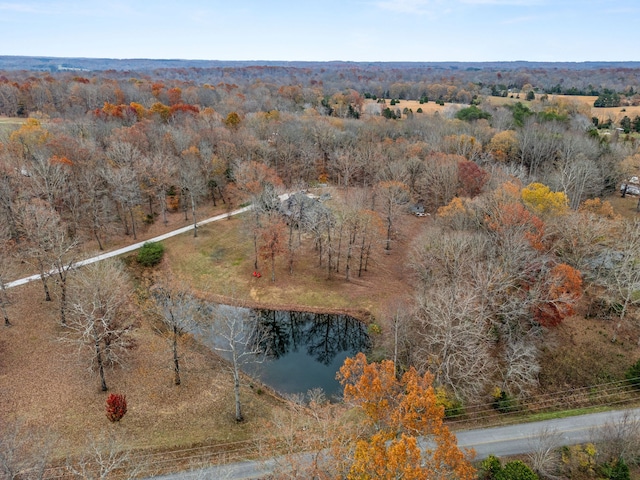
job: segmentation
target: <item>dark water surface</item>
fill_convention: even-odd
[[[259,325],[259,346],[263,354],[256,356],[255,361],[248,362],[241,366],[242,370],[282,394],[304,394],[311,389],[322,388],[328,398],[340,396],[343,391],[335,376],[345,359],[358,353],[368,351],[371,345],[366,326],[358,320],[347,315],[322,314],[303,312],[264,310],[250,310],[245,308],[224,306],[225,309],[237,309],[237,315],[251,315]],[[216,342],[213,338],[209,342]]]

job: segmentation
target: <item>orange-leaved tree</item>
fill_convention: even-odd
[[[271,281],[275,283],[275,261],[276,257],[286,252],[286,225],[283,220],[275,216],[269,216],[266,224],[261,225],[260,231],[260,235],[262,243],[259,248],[261,259],[270,260],[271,266]]]
[[[581,272],[566,264],[558,264],[551,269],[548,276],[548,289],[546,301],[536,306],[535,315],[536,321],[542,325],[548,327],[556,326],[566,317],[574,313],[574,306],[582,295],[582,277]]]
[[[544,223],[540,218],[529,211],[520,203],[513,202],[502,204],[499,209],[495,210],[485,218],[488,228],[503,237],[510,235],[522,235],[534,249],[540,251],[544,250],[543,237],[544,239]]]
[[[368,363],[364,354],[360,353],[356,357],[346,359],[337,376],[344,388],[344,399],[361,410],[368,433],[360,436],[353,447],[352,461],[348,469],[347,478],[360,480],[379,479],[441,479],[456,478],[461,480],[474,479],[476,472],[470,462],[473,451],[462,452],[458,447],[456,437],[443,422],[445,408],[438,402],[432,382],[432,375],[428,373],[421,375],[412,367],[398,380],[393,362],[388,360],[377,363]]]
[[[244,217],[253,222],[253,234],[255,258],[254,263],[254,269],[258,271],[258,242],[262,227],[263,216],[278,209],[280,202],[277,192],[283,184],[281,180],[273,169],[262,163],[253,161],[239,163],[234,169],[233,173],[234,183],[227,188],[227,193],[234,199],[234,203],[239,203],[248,199],[252,205],[253,216]]]

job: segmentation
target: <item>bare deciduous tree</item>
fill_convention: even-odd
[[[258,240],[259,234],[262,224],[262,216],[274,210],[278,209],[280,205],[280,201],[278,197],[277,190],[282,184],[280,178],[276,175],[275,171],[263,164],[253,161],[239,163],[234,170],[235,184],[230,189],[240,202],[244,198],[249,198],[252,204],[252,213],[250,217],[246,217],[252,225],[251,228],[253,236],[255,257],[254,262],[254,269],[258,271]]]
[[[235,411],[235,420],[241,423],[244,419],[240,397],[241,375],[241,369],[243,365],[253,362],[260,362],[266,352],[261,341],[262,333],[255,318],[251,317],[250,310],[246,309],[211,304],[208,309],[207,315],[209,318],[203,321],[205,330],[210,337],[211,345],[213,349],[221,354],[225,359],[229,361],[234,383]]]
[[[82,193],[82,200],[80,207],[84,221],[85,229],[89,231],[89,236],[95,238],[100,250],[104,250],[103,239],[103,235],[107,232],[113,217],[114,204],[109,195],[109,184],[103,174],[105,171],[100,169],[95,165],[88,165],[80,171],[78,181],[78,186]]]
[[[617,339],[617,333],[623,322],[630,306],[640,303],[640,297],[636,294],[640,289],[640,269],[638,265],[640,258],[640,221],[623,221],[615,238],[614,246],[610,256],[611,260],[610,265],[604,265],[599,271],[598,281],[608,288],[614,302],[618,304],[619,317],[614,336],[613,341]]]
[[[430,211],[435,211],[440,207],[449,203],[457,193],[458,177],[457,157],[441,154],[427,156],[421,174],[416,180],[416,194]]]
[[[591,272],[594,268],[592,260],[602,249],[602,240],[608,236],[613,224],[612,220],[601,215],[586,211],[578,211],[569,215],[555,216],[546,221],[546,236],[552,243],[553,249],[562,261],[576,268],[590,276],[595,274]]]
[[[618,421],[609,422],[597,432],[594,432],[594,441],[598,446],[598,454],[605,462],[622,458],[630,465],[640,463],[640,419],[627,411]]]
[[[9,237],[8,229],[4,223],[0,227],[0,311],[3,316],[5,326],[11,326],[7,309],[10,302],[10,299],[6,288],[6,284],[11,275],[12,269],[11,270],[12,246]]]
[[[200,314],[200,302],[196,299],[185,289],[173,289],[165,284],[161,284],[153,287],[151,293],[155,302],[157,312],[167,330],[162,333],[168,337],[171,345],[172,359],[175,385],[181,385],[181,369],[180,356],[178,351],[179,339],[185,334],[192,331]]]
[[[478,303],[477,292],[469,289],[443,286],[429,290],[425,295],[419,296],[415,320],[417,324],[414,330],[418,340],[412,348],[412,362],[421,371],[433,372],[436,384],[449,387],[461,398],[469,398],[480,393],[489,383],[496,370],[491,353],[492,345],[488,331],[489,327],[476,307]]]
[[[409,189],[404,183],[396,181],[385,181],[377,185],[378,196],[381,200],[383,213],[387,228],[387,235],[385,247],[387,251],[391,249],[391,241],[394,223],[399,215],[402,208],[406,205],[409,200]]]
[[[528,455],[531,467],[535,472],[543,478],[557,478],[558,470],[561,462],[559,449],[562,445],[562,434],[554,429],[550,429],[546,427],[535,434],[529,441],[530,451]]]
[[[52,301],[48,282],[53,264],[54,251],[64,227],[60,223],[60,217],[53,209],[40,200],[35,200],[22,206],[21,214],[21,226],[28,238],[27,255],[27,261],[33,265],[37,270],[43,285],[46,301]]]
[[[112,478],[127,480],[138,478],[145,466],[143,461],[133,456],[129,447],[114,433],[110,433],[98,438],[88,438],[86,449],[78,459],[68,458],[66,467],[71,477],[83,480],[106,480]]]
[[[28,236],[29,242],[28,250],[31,261],[38,269],[45,291],[45,300],[51,300],[47,279],[53,276],[60,290],[60,321],[62,325],[66,325],[67,289],[67,279],[69,270],[73,267],[74,257],[74,251],[77,245],[76,240],[70,237],[58,213],[51,208],[40,202],[33,202],[26,205],[23,211],[22,224]]]
[[[39,480],[45,478],[47,461],[52,445],[52,438],[30,429],[21,421],[0,424],[0,478],[10,480],[18,479]]]
[[[197,237],[197,227],[196,208],[201,199],[207,194],[207,180],[203,166],[203,161],[200,157],[200,153],[197,148],[192,147],[187,150],[182,152],[179,171],[180,171],[180,185],[183,192],[185,192],[189,199],[194,227],[194,237]]]
[[[72,289],[72,298],[70,307],[71,317],[64,340],[76,346],[79,353],[92,371],[97,371],[100,379],[102,392],[108,389],[105,377],[105,368],[124,364],[125,354],[136,345],[130,335],[134,325],[130,317],[133,312],[127,311],[130,288],[126,274],[118,260],[105,260],[80,268],[74,278]]]

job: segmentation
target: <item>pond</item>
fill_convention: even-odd
[[[359,352],[367,352],[370,348],[371,344],[366,327],[361,321],[346,315],[324,314],[291,311],[255,310],[245,308],[216,305],[211,312],[214,317],[228,318],[232,315],[236,318],[246,318],[244,331],[252,330],[251,351],[261,352],[249,355],[248,362],[242,362],[241,369],[281,394],[306,394],[309,390],[321,388],[329,399],[341,396],[342,389],[335,377],[337,372],[347,357],[355,356]],[[213,329],[201,331],[204,342],[215,348],[225,342],[216,337],[217,333]],[[257,325],[257,334],[253,328]],[[219,352],[224,356],[226,352]]]

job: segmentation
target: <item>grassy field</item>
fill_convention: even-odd
[[[9,291],[11,303],[8,312],[13,325],[2,330],[0,337],[0,429],[19,422],[28,431],[44,433],[55,440],[52,455],[53,463],[62,463],[68,456],[80,456],[93,440],[115,436],[119,448],[126,448],[152,455],[154,464],[161,460],[167,450],[193,448],[205,457],[212,448],[228,453],[232,449],[240,456],[252,456],[259,438],[268,430],[272,416],[288,412],[288,403],[265,388],[254,388],[250,379],[244,380],[241,393],[246,421],[241,424],[235,422],[232,376],[226,364],[215,355],[187,337],[181,347],[183,378],[180,387],[173,384],[170,344],[147,314],[143,303],[137,308],[135,338],[136,346],[125,367],[107,370],[107,382],[110,393],[121,393],[127,396],[128,412],[121,422],[112,425],[105,416],[106,393],[100,391],[99,381],[79,358],[71,346],[59,341],[63,335],[63,328],[59,326],[57,289],[53,288],[54,302],[45,302],[41,283],[34,282]],[[195,249],[208,236],[203,230],[201,240],[185,234],[168,246],[169,255],[159,270],[171,271],[171,257],[180,258],[191,248]],[[149,270],[133,269],[136,279],[136,300],[144,297],[151,279]],[[184,225],[181,212],[171,216],[169,229]],[[142,236],[157,234],[157,229],[151,229]],[[111,243],[114,247],[126,239]]]
[[[24,118],[10,117],[6,117],[0,116],[0,125],[20,125],[26,122],[26,119]]]
[[[142,303],[138,309],[135,336],[137,347],[132,353],[126,367],[107,371],[108,391],[127,395],[129,410],[121,422],[112,425],[105,416],[106,394],[99,389],[99,381],[78,358],[70,346],[60,342],[63,330],[58,323],[58,301],[45,302],[41,284],[34,282],[10,291],[9,315],[14,325],[2,331],[0,337],[0,404],[3,410],[0,423],[21,422],[33,431],[47,432],[56,438],[53,456],[61,462],[69,455],[80,456],[92,439],[115,434],[121,447],[160,455],[174,449],[195,448],[204,455],[212,449],[235,450],[240,457],[253,455],[259,440],[273,433],[271,423],[273,416],[293,415],[287,402],[246,378],[241,393],[246,422],[237,425],[234,419],[232,377],[226,365],[215,355],[187,338],[182,346],[183,382],[180,386],[173,385],[169,344],[146,313]],[[362,317],[363,311],[378,312],[385,301],[405,293],[404,266],[408,239],[402,239],[390,255],[378,255],[363,278],[356,278],[347,283],[340,275],[328,281],[324,270],[318,270],[316,253],[312,250],[302,251],[291,276],[283,261],[278,261],[276,282],[271,282],[269,269],[261,265],[262,278],[253,278],[253,244],[246,232],[246,218],[235,217],[201,227],[197,239],[188,233],[165,241],[166,255],[158,272],[192,285],[205,297],[236,304],[348,312]],[[142,299],[153,282],[151,270],[135,268],[130,261],[135,279],[136,299]],[[424,220],[408,216],[404,227],[416,232]],[[166,228],[157,223],[145,232],[140,232],[139,240],[159,233]],[[181,212],[170,215],[169,229],[185,225]],[[292,422],[304,421],[304,412],[298,412]],[[220,212],[210,208],[200,218]],[[122,240],[109,242],[115,248]]]
[[[328,279],[326,271],[318,267],[317,253],[312,250],[308,241],[295,258],[293,273],[289,273],[283,257],[277,260],[275,282],[271,281],[271,263],[259,259],[260,279],[253,276],[255,256],[252,243],[245,232],[248,225],[241,216],[231,220],[213,223],[201,228],[197,239],[187,242],[180,236],[165,242],[167,247],[167,259],[175,276],[191,283],[204,294],[213,292],[231,303],[239,303],[251,305],[268,305],[288,308],[304,306],[312,310],[339,310],[357,315],[361,312],[377,311],[377,304],[394,293],[393,288],[372,297],[371,292],[375,282],[373,278],[395,269],[388,260],[395,258],[395,254],[385,257],[378,256],[369,266],[370,272],[357,279],[357,272],[351,282],[346,282],[341,274],[334,274],[333,279]],[[389,274],[392,281],[397,272]]]
[[[226,365],[191,339],[186,339],[183,345],[183,385],[173,386],[169,345],[140,305],[137,315],[139,327],[135,333],[137,345],[126,368],[108,371],[107,376],[110,391],[127,395],[130,410],[120,423],[110,424],[105,415],[106,394],[99,390],[99,382],[76,357],[68,345],[59,342],[62,330],[58,323],[58,301],[44,302],[41,284],[35,282],[11,291],[10,317],[15,324],[0,334],[0,405],[3,411],[0,422],[21,421],[31,428],[48,432],[57,438],[53,454],[61,461],[68,455],[80,455],[92,438],[115,434],[123,446],[155,455],[154,462],[159,463],[167,450],[195,448],[204,455],[213,447],[227,451],[238,448],[241,456],[253,455],[258,441],[273,432],[272,417],[292,414],[288,403],[247,378],[241,388],[246,422],[235,424],[232,379]],[[189,233],[165,241],[166,254],[159,271],[191,285],[203,296],[216,300],[247,305],[329,311],[344,311],[368,320],[367,312],[380,322],[386,306],[413,293],[408,257],[412,240],[430,225],[430,219],[405,215],[397,223],[398,237],[388,255],[379,247],[368,271],[348,282],[338,273],[329,280],[310,243],[300,251],[290,275],[283,259],[277,262],[276,282],[271,282],[270,267],[260,260],[261,278],[252,277],[254,256],[248,218],[239,216],[202,226],[196,239]],[[613,345],[607,332],[612,326],[605,322],[574,317],[568,320],[548,336],[548,345],[572,345],[558,355],[547,355],[545,370],[557,372],[570,366],[572,375],[591,379],[594,370],[604,378],[613,371],[618,374],[638,352],[636,331],[621,332],[622,344]],[[140,232],[139,240],[185,225],[182,213],[172,213],[167,228],[159,222]],[[149,270],[131,268],[136,278],[136,298],[143,298],[154,277]],[[634,216],[637,199],[617,195],[611,198],[616,209],[627,216]],[[200,219],[223,212],[208,205],[201,213]],[[110,247],[133,241],[129,238],[113,238]],[[305,422],[303,410],[291,422]],[[565,379],[559,376],[554,381],[560,386]]]
[[[549,95],[549,101],[554,102],[554,101],[565,102],[569,104],[577,103],[579,109],[591,117],[596,117],[602,123],[610,119],[617,124],[625,115],[633,120],[636,116],[640,116],[640,106],[597,108],[593,106],[597,96],[579,96],[557,95]],[[403,110],[406,108],[411,109],[415,115],[420,107],[424,114],[432,114],[437,112],[441,114],[451,111],[455,112],[459,109],[467,107],[469,105],[461,104],[444,103],[446,105],[439,105],[432,101],[427,103],[421,104],[416,100],[401,100],[394,106],[390,106],[390,98],[385,105],[394,110],[398,109]],[[524,99],[524,95],[520,95],[521,98],[514,97],[495,97],[491,96],[483,97],[482,102],[485,104],[497,106],[514,104],[518,102],[525,104],[531,105],[534,101],[528,101]],[[536,94],[536,101],[539,101],[542,95]],[[367,102],[374,102],[372,99]]]
[[[6,117],[0,116],[0,132],[6,131],[11,131],[17,128],[24,123],[25,123],[26,119],[24,118]]]

